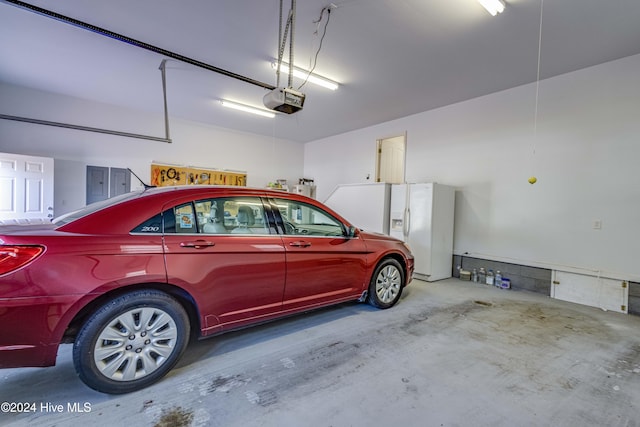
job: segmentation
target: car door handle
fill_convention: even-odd
[[[306,241],[294,241],[289,243],[289,246],[298,247],[307,247],[311,246],[311,243]]]
[[[215,246],[215,242],[208,241],[202,240],[197,240],[195,241],[190,241],[182,242],[180,243],[180,247],[190,248],[194,248],[199,249],[208,247]]]

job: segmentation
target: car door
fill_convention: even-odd
[[[345,225],[328,212],[317,206],[308,203],[282,198],[276,198],[271,201],[278,220],[282,224],[281,228],[286,256],[287,268],[283,304],[284,311],[295,310],[305,307],[312,307],[357,298],[366,289],[367,275],[366,246],[360,237],[347,237]]]
[[[269,218],[259,197],[225,197],[221,198],[206,198],[178,203],[166,207],[163,212],[165,254],[168,281],[189,290],[197,301],[205,335],[216,331],[262,320],[280,312],[285,280],[285,255],[282,240],[275,232],[273,220]],[[251,211],[253,217],[246,221],[245,211]]]

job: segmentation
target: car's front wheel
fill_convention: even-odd
[[[154,290],[139,290],[122,295],[110,301],[97,310],[81,328],[76,338],[73,350],[74,366],[81,380],[90,387],[101,392],[113,394],[127,393],[144,388],[160,379],[173,368],[187,346],[190,329],[188,317],[180,303],[166,293]]]
[[[367,299],[368,303],[376,307],[384,309],[389,308],[396,304],[400,297],[405,283],[405,276],[403,268],[397,260],[390,258],[386,258],[379,263],[375,270],[370,282]]]

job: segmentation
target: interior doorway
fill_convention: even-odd
[[[406,134],[377,140],[377,155],[376,182],[384,182],[394,184],[404,183],[405,179],[406,136]]]

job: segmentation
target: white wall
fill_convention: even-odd
[[[640,281],[640,227],[636,218],[640,208],[640,179],[635,169],[640,153],[640,83],[640,55],[637,55],[540,82],[537,135],[533,133],[535,84],[528,85],[306,144],[245,134],[181,120],[171,119],[172,144],[134,139],[0,120],[0,151],[56,158],[56,215],[84,205],[85,165],[130,167],[143,178],[149,178],[149,164],[154,161],[248,171],[248,185],[261,186],[280,177],[295,182],[299,177],[314,178],[318,188],[318,199],[323,200],[337,184],[367,182],[366,176],[375,177],[375,140],[407,133],[407,181],[432,181],[457,186],[455,253],[550,268],[582,270],[608,276]],[[13,86],[0,83],[0,113],[161,136],[164,130],[162,117]],[[526,178],[536,174],[539,183],[530,186]],[[595,219],[603,222],[600,231],[591,228]]]
[[[150,181],[150,165],[153,161],[181,165],[246,171],[248,186],[261,187],[277,179],[286,179],[290,182],[297,182],[302,177],[304,148],[302,144],[285,140],[259,136],[177,119],[169,119],[172,144],[5,120],[0,120],[0,152],[50,157],[55,158],[55,214],[59,215],[84,206],[86,198],[86,165],[130,168],[144,180]],[[0,114],[4,114],[154,136],[164,137],[164,120],[161,114],[156,115],[5,84],[0,84]],[[137,181],[132,177],[132,187],[137,186]]]
[[[548,268],[585,272],[635,280],[640,280],[640,220],[640,175],[636,172],[640,151],[640,54],[540,82],[537,127],[534,133],[536,84],[528,85],[306,144],[304,176],[315,180],[319,200],[324,200],[337,184],[366,182],[366,176],[374,177],[376,139],[407,133],[407,153],[406,176],[408,182],[436,182],[457,186],[454,253]],[[539,181],[531,186],[526,180],[534,174]],[[601,230],[592,229],[595,220],[603,221]]]
[[[86,201],[87,184],[86,179],[86,170],[87,164],[81,161],[77,161],[58,159],[54,159],[54,213],[56,217],[74,210],[85,205]]]

